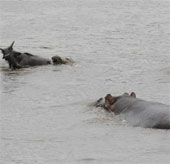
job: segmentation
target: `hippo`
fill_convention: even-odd
[[[131,94],[125,93],[119,96],[112,96],[111,94],[107,94],[104,98],[100,98],[100,99],[96,101],[94,105],[97,107],[101,107],[105,109],[105,110],[109,112],[113,112],[116,115],[120,115],[120,118],[127,121],[130,125],[137,127],[151,128],[160,129],[170,129],[170,105],[166,105],[161,103],[155,102],[147,101],[137,98],[136,99],[136,95],[133,91]]]
[[[3,59],[4,59],[8,62],[9,66],[9,68],[15,69],[19,69],[24,67],[35,66],[43,65],[54,64],[65,64],[73,62],[72,60],[68,58],[64,59],[58,56],[53,56],[51,60],[35,55],[25,52],[24,53],[18,52],[13,50],[14,40],[11,45],[7,48],[4,49],[0,48],[1,51],[3,55]]]

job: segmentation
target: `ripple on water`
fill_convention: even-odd
[[[28,68],[13,71],[8,69],[8,65],[4,60],[0,60],[1,97],[2,97],[0,113],[2,132],[2,158],[4,164],[12,163],[47,164],[54,164],[58,163],[65,164],[85,163],[92,164],[108,164],[139,163],[162,164],[169,163],[169,141],[170,131],[147,129],[127,126],[129,125],[117,117],[98,108],[94,108],[88,105],[91,99],[96,100],[108,93],[112,93],[116,95],[133,90],[137,93],[137,96],[148,100],[160,101],[169,103],[169,90],[168,92],[170,70],[168,65],[169,53],[169,31],[168,27],[169,13],[168,0],[106,0],[76,0],[45,1],[1,1],[0,9],[2,21],[0,23],[2,28],[1,37],[2,48],[6,48],[14,39],[17,43],[14,48],[17,51],[28,52],[49,58],[55,55],[72,57],[77,63],[71,66],[55,66],[51,65],[47,66]]]

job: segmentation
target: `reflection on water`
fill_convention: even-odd
[[[51,65],[39,67],[27,68],[19,70],[10,70],[4,60],[0,60],[0,68],[1,112],[1,151],[2,163],[6,164],[27,163],[39,164],[58,163],[80,164],[81,163],[98,164],[102,163],[107,164],[118,163],[116,164],[131,163],[150,163],[157,164],[170,162],[169,156],[170,152],[170,131],[139,128],[130,127],[127,123],[112,114],[88,105],[93,101],[109,93],[116,95],[126,92],[136,91],[138,98],[170,104],[169,47],[169,30],[168,25],[169,15],[168,0],[161,1],[157,0],[144,1],[140,0],[118,1],[91,0],[83,1],[79,0],[61,1],[16,1],[0,1],[0,33],[1,37],[0,48],[6,47],[15,39],[14,49],[17,51],[28,52],[45,57],[50,59],[53,55],[58,55],[62,57],[70,57],[76,62],[72,65],[60,65],[62,66]]]

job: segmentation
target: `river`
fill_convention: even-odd
[[[82,0],[30,1],[22,0],[4,1],[0,0],[0,47],[4,48],[8,46],[15,40],[14,48],[16,51],[27,52],[44,57],[50,58],[55,55],[72,58],[75,62],[73,65],[64,65],[56,66],[52,65],[28,68],[13,71],[8,68],[8,64],[2,59],[0,61],[0,88],[1,98],[0,121],[1,131],[0,135],[1,161],[2,164],[166,164],[170,163],[170,131],[166,130],[157,130],[132,127],[112,114],[106,112],[99,108],[95,108],[89,105],[99,98],[104,96],[108,93],[115,95],[119,95],[125,92],[129,92],[134,91],[138,98],[170,104],[170,47],[169,49],[170,38],[169,24],[170,16],[169,12],[170,6],[170,0]]]

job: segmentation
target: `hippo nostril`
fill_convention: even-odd
[[[97,100],[96,105],[96,107],[104,107],[105,101],[103,98],[99,98],[101,99]]]

